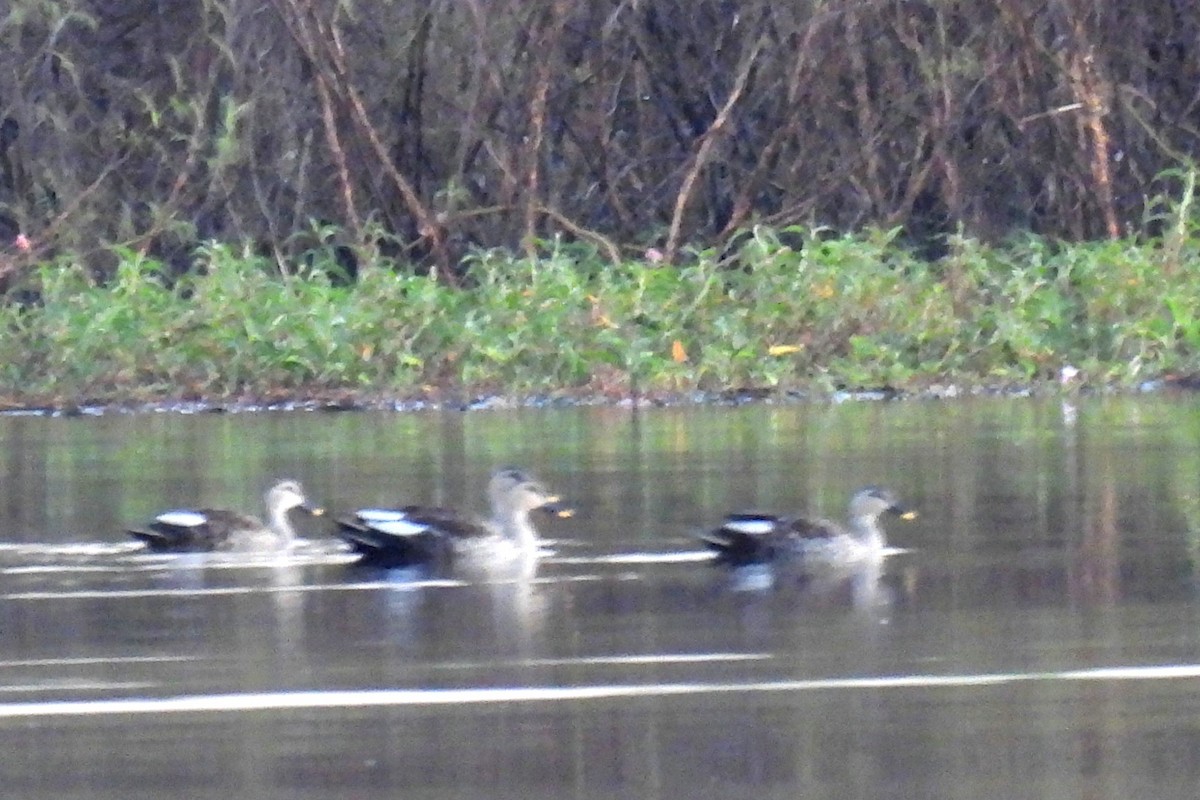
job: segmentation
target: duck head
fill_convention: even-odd
[[[574,510],[562,503],[559,497],[549,492],[546,487],[525,471],[514,468],[503,468],[496,472],[489,483],[488,490],[489,499],[494,510],[499,513],[509,513],[526,514],[531,511],[540,510],[558,517],[571,517]]]
[[[877,486],[869,486],[861,489],[854,494],[850,502],[849,514],[852,519],[867,519],[874,520],[886,513],[892,514],[907,520],[916,518],[917,512],[902,505],[891,490]]]
[[[324,513],[323,509],[313,504],[308,500],[300,483],[294,480],[284,480],[278,482],[269,489],[266,495],[266,507],[285,513],[295,508],[299,508],[314,516],[319,516]]]

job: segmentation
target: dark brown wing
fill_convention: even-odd
[[[450,509],[436,507],[407,506],[394,509],[361,509],[351,516],[335,519],[340,537],[362,556],[363,563],[381,566],[406,566],[424,563],[443,563],[453,555],[453,540],[474,538],[488,533],[486,528]]]
[[[400,509],[410,521],[426,525],[445,536],[465,540],[483,537],[491,534],[488,528],[476,520],[451,509],[441,507],[407,506]]]
[[[827,541],[844,534],[837,524],[830,520],[820,518],[798,517],[789,517],[782,521],[781,528],[784,535],[793,542],[812,542]]]
[[[205,552],[219,549],[233,536],[240,532],[260,530],[264,527],[262,522],[255,517],[223,509],[198,509],[165,512],[154,519],[144,528],[130,529],[129,533],[145,543],[149,549],[161,552]]]

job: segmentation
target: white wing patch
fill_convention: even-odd
[[[761,535],[769,533],[775,529],[778,525],[777,521],[769,519],[744,519],[740,520],[727,520],[722,527],[735,532],[750,535]]]
[[[405,520],[406,516],[405,512],[397,510],[389,509],[368,508],[366,509],[361,509],[355,512],[356,516],[362,521],[369,524],[375,524],[393,522]]]
[[[391,520],[369,521],[371,528],[385,534],[404,537],[417,535],[429,530],[430,526],[409,521],[402,518]]]
[[[156,521],[160,522],[166,525],[180,527],[197,527],[203,525],[207,522],[207,516],[199,512],[188,510],[175,510],[162,513],[156,517]]]

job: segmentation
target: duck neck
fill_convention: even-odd
[[[532,524],[528,511],[513,511],[506,514],[497,511],[494,522],[495,526],[504,537],[522,550],[532,550],[536,548],[538,539],[537,533]]]
[[[874,518],[864,517],[850,519],[849,530],[851,536],[860,546],[874,550],[883,549],[886,543],[884,533]]]
[[[296,538],[296,533],[289,516],[289,509],[277,506],[272,506],[269,510],[269,528],[280,538],[283,543],[290,545]]]

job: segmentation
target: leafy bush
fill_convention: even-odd
[[[1190,239],[1107,242],[1063,245],[1028,236],[997,247],[958,237],[940,261],[922,261],[899,245],[897,230],[834,237],[827,229],[758,229],[732,250],[692,252],[680,267],[633,260],[610,264],[589,247],[546,244],[535,259],[495,251],[477,252],[463,265],[461,286],[412,272],[376,253],[351,283],[341,279],[332,250],[317,249],[296,268],[251,251],[216,243],[201,247],[182,275],[128,248],[112,251],[117,267],[106,280],[66,258],[39,265],[19,288],[38,302],[0,305],[0,346],[9,355],[0,366],[0,392],[12,403],[343,396],[372,397],[555,393],[622,395],[740,388],[826,391],[839,386],[917,388],[936,381],[970,384],[1024,384],[1052,378],[1069,362],[1097,380],[1122,385],[1163,373],[1195,371],[1200,349],[1200,283]]]

